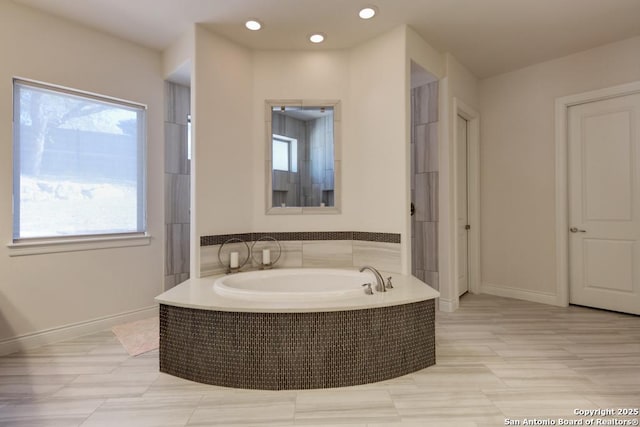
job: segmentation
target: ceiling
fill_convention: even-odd
[[[197,22],[213,31],[248,47],[258,49],[338,49],[351,47],[402,24],[407,24],[416,30],[428,43],[441,52],[450,52],[480,79],[640,34],[640,0],[324,0],[320,1],[310,0],[13,0],[20,3],[72,20],[161,51]],[[368,21],[359,20],[357,11],[364,5],[376,5],[379,15]],[[306,39],[309,34],[317,31],[326,34],[326,42],[319,46],[310,44]],[[262,31],[250,32],[242,24],[249,18],[256,18],[264,24]]]

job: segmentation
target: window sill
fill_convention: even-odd
[[[40,240],[17,242],[7,244],[9,251],[9,257],[19,256],[80,251],[114,248],[141,246],[150,245],[151,237],[148,233],[137,235],[128,235],[101,237],[96,237],[65,239]]]

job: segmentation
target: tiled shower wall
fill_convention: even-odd
[[[411,96],[412,105],[411,136],[411,200],[415,207],[415,214],[411,217],[412,233],[412,274],[437,290],[439,289],[438,264],[438,182],[439,178],[438,165],[438,142],[437,138],[438,116],[438,81],[412,89]]]
[[[297,139],[298,172],[274,171],[273,182],[273,206],[280,206],[283,202],[288,206],[320,206],[321,201],[330,206],[334,206],[334,161],[333,144],[327,144],[327,139],[333,140],[333,115],[326,117],[305,121],[274,112],[272,118],[272,133]]]
[[[297,151],[298,159],[296,159],[298,166],[298,172],[281,171],[277,170],[273,172],[273,206],[279,206],[284,203],[288,206],[300,206],[300,200],[301,186],[300,177],[306,173],[306,164],[302,161],[305,157],[307,149],[306,132],[305,122],[276,112],[272,114],[272,132],[275,134],[292,138],[297,140]]]
[[[306,178],[309,182],[303,184],[303,190],[308,189],[307,194],[303,194],[305,206],[319,206],[322,201],[328,206],[334,206],[333,193],[334,187],[334,154],[333,115],[328,116],[320,118],[307,122],[308,146],[309,146],[305,160],[310,172]]]
[[[188,117],[190,110],[190,88],[165,81],[165,243],[165,275],[164,286],[166,290],[180,283],[189,278],[190,256],[189,250],[190,230],[190,162],[188,158]]]

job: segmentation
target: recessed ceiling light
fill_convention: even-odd
[[[376,13],[376,8],[372,6],[369,6],[364,8],[359,11],[359,17],[366,20],[374,17]]]
[[[310,36],[309,39],[312,43],[321,43],[325,40],[325,36],[321,33],[315,33]]]
[[[254,31],[260,30],[262,26],[262,24],[258,21],[253,19],[251,20],[246,21],[245,25],[247,29]]]

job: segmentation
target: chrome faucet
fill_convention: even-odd
[[[384,280],[382,276],[378,270],[371,266],[366,265],[359,269],[360,272],[365,272],[363,271],[368,270],[370,271],[375,275],[377,283],[376,286],[376,291],[379,292],[384,292],[388,291],[386,289]]]

